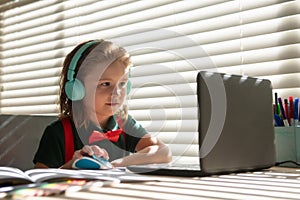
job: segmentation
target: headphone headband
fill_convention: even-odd
[[[72,81],[74,78],[75,70],[78,62],[84,52],[91,46],[96,43],[100,41],[101,40],[94,40],[86,43],[81,47],[80,48],[74,55],[72,58],[71,62],[70,62],[68,71],[67,76],[67,80]]]

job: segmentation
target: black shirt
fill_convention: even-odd
[[[39,162],[44,164],[51,168],[57,168],[61,166],[65,163],[65,145],[64,128],[62,124],[61,120],[56,120],[46,127],[42,137],[37,151],[34,157],[33,162],[35,163]],[[104,149],[108,152],[110,161],[123,157],[131,153],[135,152],[135,148],[139,140],[147,133],[145,129],[139,124],[128,114],[128,118],[127,122],[123,128],[124,134],[125,132],[125,137],[121,134],[117,142],[112,142],[108,140],[104,140],[97,142],[93,143]],[[104,129],[92,124],[86,129],[81,128],[77,130],[73,122],[71,121],[73,137],[74,139],[74,151],[81,149],[85,145],[83,144],[88,144],[87,139],[93,130],[104,132],[108,130],[114,130],[119,128],[114,117],[111,117],[106,128]]]

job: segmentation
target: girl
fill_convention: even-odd
[[[128,115],[126,105],[123,105],[126,95],[130,90],[129,72],[131,65],[130,58],[124,49],[109,41],[101,40],[93,40],[82,43],[67,55],[63,65],[60,86],[60,114],[59,119],[46,127],[40,142],[39,147],[34,157],[35,168],[72,168],[74,161],[81,158],[85,155],[103,157],[109,160],[114,167],[142,164],[170,162],[171,158],[171,154],[169,149],[163,142],[147,133],[145,129],[138,123],[134,120],[132,116]]]

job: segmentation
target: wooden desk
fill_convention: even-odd
[[[253,199],[257,200],[262,199],[300,199],[300,168],[290,168],[274,167],[267,170],[254,172],[233,174],[204,177],[196,177],[192,178],[182,177],[158,176],[150,176],[157,179],[159,181],[154,181],[134,183],[122,183],[107,187],[99,187],[90,191],[86,190],[74,193],[70,192],[59,196],[47,197],[31,197],[27,199],[53,200],[76,199],[93,199],[97,200],[104,199],[118,199],[122,200],[147,199],[198,199]]]

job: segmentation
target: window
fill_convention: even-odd
[[[134,66],[132,73],[133,90],[128,101],[130,113],[152,133],[157,134],[167,143],[172,140],[174,144],[173,151],[183,152],[187,159],[194,156],[193,144],[183,148],[182,144],[197,143],[197,121],[195,72],[201,70],[209,70],[271,79],[275,91],[282,97],[293,96],[300,96],[300,1],[282,0],[232,0],[203,0],[199,1],[153,0],[149,1],[117,0],[102,1],[94,0],[49,0],[41,1],[23,0],[13,1],[5,0],[1,6],[1,23],[0,114],[28,114],[57,115],[58,84],[63,58],[75,45],[83,41],[96,38],[104,38],[117,42],[131,53]]]

